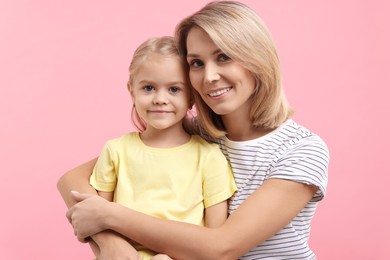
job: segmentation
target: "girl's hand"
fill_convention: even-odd
[[[93,240],[97,243],[100,249],[100,253],[98,257],[99,260],[142,260],[138,253],[130,243],[123,237],[115,233],[116,232],[107,231],[106,232],[100,233],[94,236],[93,235]]]
[[[101,197],[97,195],[84,194],[72,191],[72,196],[78,203],[76,204],[67,211],[66,216],[73,227],[75,234],[80,242],[87,242],[88,238],[92,235],[96,234],[106,229],[104,226],[105,213],[109,211],[110,202]]]

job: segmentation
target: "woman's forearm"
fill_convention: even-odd
[[[215,228],[208,228],[182,222],[166,220],[146,215],[116,203],[110,202],[96,195],[92,196],[88,194],[73,193],[74,200],[81,201],[67,212],[67,216],[71,221],[79,239],[84,239],[105,230],[112,230],[157,252],[164,253],[176,259],[236,259],[267,239],[273,236],[293,219],[311,199],[316,192],[318,188],[314,186],[287,180],[277,179],[271,179],[266,182],[244,201],[232,215],[226,220],[222,226]],[[269,198],[273,198],[271,202]]]
[[[143,214],[132,210],[117,204],[111,204],[110,210],[107,210],[107,217],[104,221],[107,229],[112,229],[123,235],[132,239],[155,251],[167,254],[176,259],[233,259],[224,257],[225,253],[225,248],[223,244],[218,243],[218,237],[223,231],[180,222],[172,221],[168,221]],[[209,241],[213,241],[211,244]]]
[[[77,202],[71,194],[72,190],[84,193],[91,194],[97,194],[97,191],[93,187],[89,185],[89,179],[94,167],[96,163],[97,158],[96,158],[69,171],[62,176],[57,183],[57,187],[62,197],[68,208],[72,207]],[[99,257],[103,246],[105,251],[111,246],[116,252],[116,256],[120,252],[125,251],[127,255],[131,253],[135,255],[136,251],[128,243],[123,237],[110,231],[103,231],[103,232],[96,234],[91,237],[92,238],[89,242],[91,248],[96,257]]]
[[[77,191],[83,193],[93,194],[97,194],[95,189],[89,185],[89,179],[97,159],[96,157],[95,159],[91,160],[69,171],[62,176],[57,183],[57,187],[64,201],[68,208],[74,205],[76,202],[71,195],[71,190]]]
[[[216,243],[210,243],[206,241],[218,241],[217,237],[212,238],[215,234],[212,229],[203,228],[198,226],[179,222],[166,221],[156,218],[150,217],[144,214],[136,212],[118,204],[110,202],[110,207],[99,210],[102,213],[115,216],[111,218],[113,223],[105,226],[105,230],[111,229],[158,252],[165,253],[177,259],[223,259],[219,253],[224,251],[222,246],[218,246],[218,250],[213,249]],[[84,193],[93,194],[97,194],[96,190],[89,184],[89,179],[97,159],[94,159],[69,171],[60,178],[57,185],[58,189],[66,204],[70,208],[77,202],[71,194],[72,190]],[[99,233],[92,236],[93,240],[100,246],[107,243],[107,237],[112,237],[113,234],[108,234],[109,232],[103,231],[103,233]],[[105,225],[107,218],[103,217],[95,222],[102,221]],[[196,239],[190,240],[188,236],[196,234]],[[180,245],[176,245],[178,240],[184,241]],[[172,237],[178,233],[183,234],[179,237]],[[128,223],[130,218],[133,223]],[[171,235],[171,239],[166,238]],[[195,255],[191,252],[197,252]],[[178,230],[173,232],[172,229]]]
[[[308,202],[316,192],[316,187],[290,181],[271,179],[265,183],[244,202],[226,221],[223,225],[217,228],[208,228],[180,222],[165,220],[145,215],[117,204],[112,203],[104,211],[104,217],[100,218],[104,228],[113,230],[144,245],[153,250],[167,254],[176,259],[236,259],[260,243],[271,237],[289,223]],[[275,198],[270,202],[269,197]]]

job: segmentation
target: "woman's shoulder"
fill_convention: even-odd
[[[290,119],[289,119],[273,131],[264,136],[245,141],[232,141],[225,137],[220,139],[219,142],[220,146],[223,151],[239,154],[254,154],[263,158],[272,158],[276,160],[285,156],[288,155],[305,153],[316,154],[328,162],[329,158],[329,150],[324,140],[318,135],[301,125]]]
[[[317,134],[313,132],[307,128],[291,119],[285,123],[281,129],[279,136],[279,138],[284,138],[286,142],[291,144],[293,146],[301,145],[317,147],[321,148],[326,151],[329,151],[325,141]]]
[[[321,199],[325,196],[328,179],[329,151],[325,141],[318,135],[309,130],[305,127],[291,120],[285,124],[279,135],[284,136],[284,141],[275,154],[276,158],[272,175],[275,178],[281,178],[294,180],[318,186],[320,189],[316,199]]]
[[[309,130],[305,127],[291,120],[285,124],[284,128],[279,133],[281,139],[283,140],[278,148],[277,157],[278,157],[278,161],[282,162],[287,160],[292,161],[292,160],[303,161],[307,163],[313,163],[321,165],[322,172],[327,172],[330,157],[329,150],[324,140],[318,135]]]
[[[320,136],[307,129],[307,128],[297,123],[293,119],[289,119],[281,125],[272,131],[265,135],[260,137],[244,141],[234,141],[230,140],[226,137],[221,138],[217,141],[222,147],[227,146],[231,148],[235,148],[252,147],[254,148],[259,147],[273,149],[277,149],[281,147],[289,147],[300,144],[305,143],[314,143],[320,144],[326,146],[325,142],[321,138]]]

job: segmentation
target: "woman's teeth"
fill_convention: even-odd
[[[219,90],[215,92],[209,93],[208,95],[212,97],[215,97],[223,94],[229,91],[230,91],[231,88],[224,88],[226,89]]]

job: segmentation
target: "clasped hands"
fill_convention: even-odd
[[[77,237],[79,241],[84,243],[87,242],[89,237],[102,231],[107,229],[104,222],[106,216],[105,212],[109,212],[108,208],[110,204],[107,200],[97,195],[85,194],[72,191],[72,196],[78,203],[76,204],[67,211],[66,216],[68,220],[72,225],[74,230],[74,233]]]

